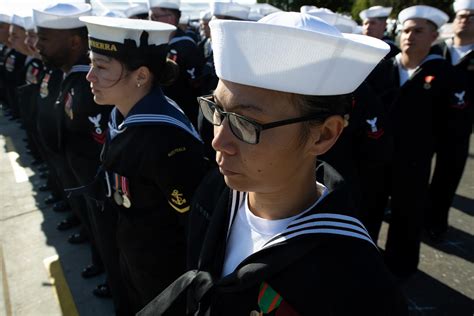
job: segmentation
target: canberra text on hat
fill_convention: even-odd
[[[95,49],[102,50],[110,52],[117,52],[118,50],[116,44],[115,44],[111,42],[104,42],[96,39],[90,38],[89,39],[89,44],[91,48]]]

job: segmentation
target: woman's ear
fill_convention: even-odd
[[[136,76],[137,85],[144,86],[149,84],[152,80],[152,76],[148,68],[143,66],[142,66],[135,70]]]
[[[333,115],[326,119],[322,124],[311,127],[310,136],[310,143],[308,144],[310,147],[310,153],[315,156],[321,155],[327,152],[335,143],[344,129],[344,118],[338,115]]]

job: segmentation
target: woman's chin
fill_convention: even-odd
[[[242,192],[246,192],[249,191],[249,186],[240,176],[236,174],[234,175],[224,175],[224,179],[227,186],[232,189],[238,191]]]
[[[101,105],[107,105],[112,103],[107,103],[103,98],[97,95],[94,95],[94,100],[96,104]]]

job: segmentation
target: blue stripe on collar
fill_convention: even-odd
[[[142,114],[140,115],[136,115],[128,116],[125,120],[123,125],[124,127],[136,125],[149,125],[158,124],[156,125],[162,124],[176,126],[181,128],[192,135],[197,139],[202,142],[202,141],[199,135],[192,125],[191,123],[187,124],[178,119],[168,115],[158,115],[154,114],[150,115],[146,115]]]
[[[190,37],[186,35],[180,37],[176,37],[170,40],[168,44],[169,45],[171,45],[177,42],[184,41],[189,41],[193,43],[194,44],[196,44],[194,40]]]
[[[110,116],[109,129],[110,133],[109,134],[112,139],[117,135],[125,130],[127,126],[146,125],[159,125],[159,124],[175,126],[184,130],[201,142],[202,142],[199,134],[180,108],[174,101],[166,97],[160,88],[156,88],[138,102],[130,111],[125,119],[121,124],[117,124],[117,108],[114,108]]]
[[[72,70],[68,73],[77,72],[88,72],[90,69],[91,68],[90,65],[75,65],[70,69]]]

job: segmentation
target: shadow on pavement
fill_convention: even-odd
[[[474,199],[456,194],[454,198],[452,207],[453,207],[469,215],[474,217]]]
[[[15,161],[22,167],[31,169],[34,172],[29,172],[29,181],[32,187],[32,194],[35,201],[35,207],[43,213],[43,220],[41,228],[45,236],[47,245],[55,248],[58,255],[64,277],[71,292],[74,302],[60,302],[61,305],[73,303],[77,309],[78,314],[82,316],[103,315],[103,316],[114,315],[112,299],[100,299],[93,296],[92,291],[98,284],[104,283],[105,273],[89,279],[82,279],[81,272],[83,268],[90,264],[91,259],[89,242],[75,245],[71,244],[67,241],[69,235],[79,231],[80,226],[64,231],[59,231],[55,228],[59,222],[68,216],[72,212],[57,213],[52,210],[52,205],[46,205],[44,200],[50,193],[49,191],[43,192],[39,191],[39,187],[48,181],[40,178],[39,166],[32,166],[33,158],[27,153],[26,142],[22,139],[26,137],[25,131],[19,129],[19,123],[12,121],[4,125],[5,129],[3,135],[11,140],[12,146],[6,145],[5,152],[10,152],[14,150],[20,155]],[[43,284],[43,286],[54,286],[51,284]]]
[[[451,226],[448,231],[445,239],[443,242],[437,243],[433,242],[430,238],[424,237],[423,242],[432,247],[436,249],[445,253],[453,255],[463,259],[471,263],[474,263],[474,236],[461,230],[455,228]]]
[[[474,311],[473,301],[468,297],[456,291],[428,275],[420,271],[416,275],[407,282],[402,285],[402,289],[407,297],[409,304],[410,316],[472,316]]]

